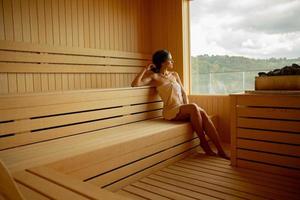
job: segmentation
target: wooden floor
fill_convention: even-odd
[[[230,167],[230,161],[212,156],[207,156],[202,153],[194,154],[168,166],[121,189],[117,193],[136,199],[178,199],[182,200],[203,199],[207,200],[214,199],[288,199],[300,199],[300,181],[286,177],[245,169]]]

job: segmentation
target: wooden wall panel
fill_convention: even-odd
[[[152,50],[151,46],[150,8],[150,1],[146,0],[0,0],[0,40],[34,44],[49,45],[65,47],[86,48],[110,50],[150,54]],[[114,73],[102,71],[98,73],[63,73],[45,73],[41,71],[29,72],[23,73],[1,70],[0,77],[0,94],[15,93],[36,92],[93,88],[122,87],[129,87],[133,79],[137,73]]]
[[[230,99],[228,95],[206,95],[202,94],[200,95],[188,95],[189,101],[189,103],[195,103],[201,107],[206,110],[206,112],[210,115],[215,113],[218,117],[218,131],[223,142],[230,143]]]
[[[160,49],[166,49],[170,51],[172,55],[174,61],[174,70],[178,72],[186,90],[188,93],[188,86],[184,74],[184,64],[183,43],[184,45],[183,38],[183,25],[182,27],[183,13],[182,0],[152,0],[150,6],[151,11],[150,16],[152,31],[151,30],[152,37],[151,48],[153,52]]]
[[[151,53],[150,45],[149,34],[151,30],[149,24],[149,1],[145,0],[0,0],[0,40],[7,40],[65,46],[115,50],[146,53]]]
[[[115,88],[130,87],[131,82],[136,74],[128,74],[106,73],[98,74],[100,73],[86,73],[82,74],[66,73],[27,73],[0,73],[0,94],[17,93],[24,93],[54,91],[69,90],[73,90],[95,88]]]

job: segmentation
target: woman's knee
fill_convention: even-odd
[[[199,107],[198,111],[201,115],[202,117],[206,117],[207,119],[208,115],[207,112],[202,108]]]
[[[205,114],[205,110],[199,106],[195,103],[192,103],[190,104],[192,108],[195,112],[201,113],[199,114]]]
[[[197,106],[195,104],[191,103],[192,104],[187,104],[181,105],[180,112],[181,113],[184,115],[191,115],[189,116],[196,114],[198,110],[197,111]]]

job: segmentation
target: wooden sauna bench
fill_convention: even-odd
[[[59,190],[57,180],[50,180],[61,176],[61,184],[68,188],[80,182],[81,188],[86,184],[93,184],[99,188],[112,187],[120,188],[136,179],[190,154],[199,148],[199,140],[193,131],[190,123],[185,121],[170,121],[162,119],[162,108],[163,104],[154,87],[143,86],[145,87],[82,90],[11,95],[1,95],[0,100],[0,150],[0,158],[23,190],[28,195],[37,190],[45,196],[62,194],[54,191]],[[44,189],[48,187],[46,181],[50,181],[49,185],[53,186],[53,191]],[[211,117],[214,122],[216,118]]]

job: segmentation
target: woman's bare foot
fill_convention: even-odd
[[[208,144],[200,144],[200,145],[204,151],[206,155],[212,156],[216,156],[217,154],[214,152],[212,150]]]
[[[219,156],[225,159],[230,160],[230,157],[224,152],[218,152],[218,156]]]

